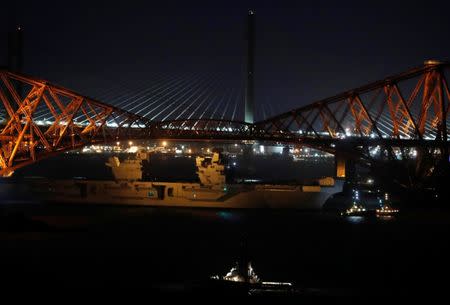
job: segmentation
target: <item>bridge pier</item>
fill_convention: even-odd
[[[335,157],[335,173],[337,178],[345,178],[345,180],[351,182],[355,179],[356,175],[356,165],[353,159],[348,157],[345,153],[340,152],[336,152]]]
[[[335,174],[337,178],[345,178],[346,176],[345,163],[346,165],[345,159],[340,155],[336,154],[335,157]]]
[[[253,155],[253,150],[254,144],[250,143],[244,143],[243,148],[243,158],[246,162],[250,162]]]
[[[335,154],[335,174],[336,178],[343,179],[345,180],[344,186],[342,191],[347,194],[351,194],[353,186],[356,176],[356,165],[355,161],[344,153],[337,151]]]

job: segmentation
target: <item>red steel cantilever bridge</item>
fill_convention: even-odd
[[[336,154],[343,152],[348,156],[369,162],[375,162],[385,159],[400,159],[425,152],[448,162],[449,128],[447,123],[450,95],[446,74],[450,64],[427,60],[424,65],[364,86],[307,105],[252,124],[239,121],[212,119],[182,119],[166,121],[156,121],[82,95],[62,87],[28,76],[0,70],[0,118],[0,176],[9,176],[17,169],[50,156],[96,143],[113,142],[126,139],[173,139],[211,141],[216,140],[251,140],[277,142],[300,145],[306,145]],[[44,125],[38,122],[36,114],[43,109],[51,114],[52,119]]]

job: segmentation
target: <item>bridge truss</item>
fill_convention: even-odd
[[[256,133],[274,138],[289,139],[335,153],[339,150],[372,162],[383,159],[395,160],[413,158],[425,154],[432,155],[448,163],[449,129],[448,122],[450,94],[446,75],[449,65],[429,60],[422,66],[408,71],[313,103],[256,123],[254,127]]]
[[[169,139],[215,141],[256,140],[310,146],[335,154],[344,152],[350,157],[373,163],[383,159],[394,160],[431,154],[432,159],[448,160],[448,145],[449,127],[447,123],[450,95],[446,74],[449,64],[427,61],[425,65],[299,108],[253,124],[235,121],[203,119],[185,119],[157,122],[38,79],[0,70],[0,99],[4,108],[0,109],[0,175],[7,176],[15,170],[46,157],[92,144],[118,141],[125,139]],[[52,113],[49,120],[39,120],[43,113]]]
[[[0,99],[4,107],[0,113],[0,169],[0,175],[6,176],[11,174],[14,170],[49,156],[98,142],[112,141],[120,138],[135,137],[137,132],[144,136],[150,124],[150,120],[78,94],[67,89],[34,78],[16,74],[3,70],[0,74]],[[51,112],[51,118],[44,121],[34,119],[41,112]]]

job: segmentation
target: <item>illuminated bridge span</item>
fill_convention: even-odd
[[[272,138],[303,142],[329,152],[335,153],[339,150],[344,151],[344,145],[347,149],[346,154],[358,155],[369,161],[377,159],[407,159],[409,154],[417,155],[417,147],[423,153],[440,154],[440,158],[448,163],[449,129],[447,122],[449,111],[450,92],[446,76],[448,72],[449,64],[432,61],[428,61],[422,66],[387,78],[287,112],[256,123],[254,128],[262,135],[268,135]]]
[[[0,113],[0,175],[9,176],[14,170],[35,162],[46,157],[92,144],[110,142],[126,139],[175,139],[213,141],[220,140],[251,140],[306,145],[337,154],[343,152],[349,156],[370,162],[382,159],[404,159],[418,151],[428,153],[448,161],[448,140],[449,128],[447,124],[450,94],[446,76],[449,64],[430,61],[422,66],[387,78],[252,124],[248,123],[205,115],[211,103],[202,102],[192,106],[196,111],[188,113],[184,109],[176,120],[166,120],[167,116],[159,120],[155,117],[138,115],[38,79],[1,70],[0,93],[1,104]],[[172,113],[184,104],[183,95],[179,95],[176,101],[168,103],[160,96],[162,103],[168,104],[166,111]],[[160,108],[160,104],[147,104],[146,108]],[[41,119],[47,113],[50,119]],[[195,113],[202,113],[197,117],[193,117]]]

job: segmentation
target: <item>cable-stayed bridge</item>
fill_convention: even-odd
[[[209,141],[234,140],[266,141],[309,146],[369,163],[412,158],[426,154],[437,160],[448,160],[448,143],[449,128],[447,123],[450,95],[447,77],[449,64],[429,60],[424,65],[384,79],[287,112],[276,114],[275,106],[266,103],[258,108],[263,119],[252,123],[242,122],[244,85],[219,95],[221,87],[226,86],[225,76],[216,75],[186,75],[174,78],[167,74],[159,75],[150,81],[142,82],[137,90],[127,91],[119,85],[112,90],[101,92],[94,98],[87,97],[67,89],[42,80],[4,70],[0,70],[0,175],[7,176],[17,169],[38,161],[46,157],[95,143],[104,143],[127,139],[171,139]]]

